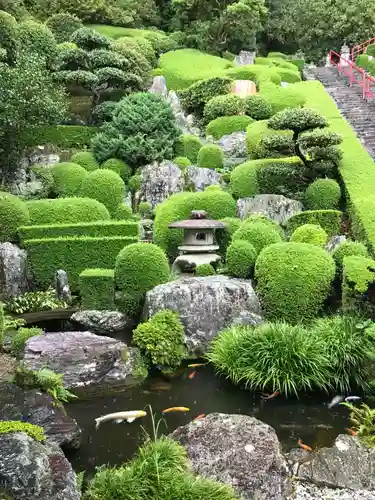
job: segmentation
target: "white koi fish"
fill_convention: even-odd
[[[99,417],[95,419],[96,425],[96,429],[98,429],[101,423],[112,421],[116,423],[121,423],[124,421],[130,423],[139,418],[146,416],[148,414],[144,411],[125,411],[119,412],[109,414]]]

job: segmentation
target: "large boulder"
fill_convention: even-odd
[[[269,194],[262,194],[246,198],[240,198],[237,202],[237,214],[239,218],[244,219],[250,215],[257,214],[262,214],[283,225],[285,224],[290,217],[302,211],[304,206],[298,201],[287,198],[283,195]]]
[[[366,447],[361,444],[358,439],[347,435],[339,435],[336,440],[334,446],[330,448],[322,448],[312,455],[311,460],[300,464],[298,470],[298,478],[323,486],[333,488],[345,488],[351,490],[363,490],[372,491],[375,499],[375,449]]]
[[[153,209],[160,203],[166,200],[171,195],[184,190],[185,182],[183,173],[179,167],[168,161],[164,161],[158,164],[157,162],[144,166],[141,171],[141,183],[139,196],[140,200],[149,202]]]
[[[285,500],[291,491],[288,466],[280,450],[279,442],[275,431],[269,426],[250,416],[234,414],[230,415],[219,413],[212,413],[202,419],[194,421],[185,426],[177,428],[170,436],[186,448],[193,470],[201,476],[209,478],[231,485],[237,494],[246,500]]]
[[[0,243],[0,300],[6,300],[12,297],[22,294],[28,290],[27,256],[27,252],[8,242]]]
[[[76,476],[70,464],[58,446],[50,443],[43,444],[35,440],[25,433],[21,432],[0,434],[0,498],[11,498],[17,500],[79,500],[81,496],[77,486]]]
[[[142,382],[145,377],[144,370],[140,370],[140,355],[138,349],[129,347],[123,342],[107,337],[99,336],[89,332],[63,332],[49,333],[33,337],[26,342],[24,358],[24,364],[27,369],[38,370],[44,366],[56,372],[64,375],[64,386],[69,389],[83,389],[87,392],[94,393],[121,387],[132,386]]]
[[[204,191],[206,187],[213,185],[220,185],[221,175],[213,169],[196,167],[194,166],[189,166],[186,170],[186,175],[187,187],[193,188],[193,191]]]
[[[123,331],[132,326],[132,320],[122,313],[118,311],[108,311],[86,310],[76,311],[71,317],[71,319],[89,331],[101,334],[114,334]]]
[[[189,277],[157,286],[146,294],[144,315],[147,319],[160,310],[167,309],[178,312],[185,327],[185,341],[190,354],[199,356],[205,353],[210,342],[221,330],[230,325],[240,312],[246,311],[259,315],[261,311],[260,303],[250,280],[233,279],[222,275],[203,277]]]
[[[231,168],[244,162],[248,157],[246,149],[246,132],[234,132],[220,138],[217,143],[223,151],[224,155],[224,166]]]
[[[374,500],[375,496],[374,493],[364,490],[356,490],[356,491],[345,489],[335,489],[322,487],[302,482],[295,482],[295,492],[292,498],[294,500]]]

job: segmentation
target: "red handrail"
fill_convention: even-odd
[[[375,99],[375,78],[369,75],[361,68],[357,66],[351,61],[342,57],[341,55],[336,52],[331,50],[329,53],[329,59],[331,64],[337,67],[340,75],[347,77],[349,86],[358,85],[362,90],[362,98],[367,101],[371,99]]]
[[[375,43],[375,37],[374,37],[360,44],[359,44],[353,48],[352,47],[351,56],[352,61],[355,61],[356,57],[361,54],[365,52],[366,48],[370,45]]]

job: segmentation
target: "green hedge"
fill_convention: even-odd
[[[196,136],[189,134],[182,134],[178,140],[175,147],[176,157],[187,157],[194,165],[197,161],[198,153],[202,145],[200,139]]]
[[[282,87],[266,81],[267,82],[261,82],[260,87],[260,93],[268,102],[271,105],[273,114],[287,108],[301,107],[305,104],[306,98],[296,87],[298,84],[289,85],[286,87]]]
[[[50,144],[63,149],[80,148],[87,146],[90,146],[92,138],[97,134],[99,130],[97,127],[93,127],[74,125],[59,125],[55,126],[33,127],[32,126],[23,139],[28,147],[34,147],[40,145]]]
[[[278,243],[282,241],[282,238],[278,229],[272,225],[267,223],[263,223],[261,220],[255,221],[250,220],[244,222],[235,232],[232,237],[232,244],[238,241],[246,241],[252,245],[258,255],[263,248],[272,244]]]
[[[54,180],[53,191],[60,197],[68,197],[77,195],[81,187],[82,183],[88,175],[86,169],[78,164],[67,162],[63,162],[55,165],[50,169]]]
[[[253,121],[250,117],[243,115],[239,116],[225,116],[217,118],[213,120],[207,125],[206,130],[206,136],[213,136],[217,140],[226,135],[232,134],[234,132],[245,131],[249,124],[253,122]]]
[[[279,75],[280,75],[281,79],[283,82],[292,83],[300,82],[301,81],[301,77],[299,73],[295,70],[281,67],[277,67],[276,70]]]
[[[275,68],[262,65],[251,64],[253,65],[249,65],[241,66],[231,69],[226,72],[226,75],[234,79],[239,80],[250,80],[255,82],[258,86],[262,82],[271,82],[276,86],[281,84],[281,78]]]
[[[332,256],[334,259],[338,270],[342,270],[343,262],[344,258],[350,256],[359,256],[368,257],[368,251],[366,247],[362,243],[354,241],[349,240],[345,240],[336,247],[332,253]]]
[[[30,216],[30,225],[55,224],[65,224],[85,222],[90,222],[110,219],[109,213],[106,207],[97,201],[90,198],[75,198],[46,199],[26,201]],[[25,225],[24,223],[19,225]]]
[[[373,320],[375,316],[375,302],[373,296],[373,292],[375,284],[375,260],[362,256],[348,256],[343,259],[342,303],[344,313],[357,315],[360,314]]]
[[[79,151],[72,156],[70,160],[71,162],[79,165],[86,169],[84,170],[90,171],[95,170],[99,168],[99,164],[96,161],[93,155],[90,151]]]
[[[247,152],[250,158],[254,159],[258,158],[259,147],[262,139],[269,136],[278,135],[285,135],[292,138],[294,133],[290,130],[273,130],[268,127],[268,120],[262,120],[250,124],[246,130],[246,146]]]
[[[88,268],[105,268],[109,269],[114,268],[117,255],[124,247],[137,241],[137,239],[132,237],[119,237],[80,237],[46,238],[26,240],[23,243],[23,247],[28,251],[28,260],[31,270],[38,285],[43,288],[50,286],[53,281],[55,273],[58,269],[64,269],[67,273],[69,277],[69,282],[73,291],[78,290],[79,276],[82,271]]]
[[[340,228],[342,212],[335,210],[311,210],[301,212],[289,218],[287,224],[287,230],[289,234],[293,233],[297,228],[303,225],[308,224],[313,224],[321,226],[326,232],[330,236],[336,235],[340,234]]]
[[[114,269],[86,269],[79,274],[79,290],[81,298],[81,308],[88,310],[115,310],[115,297],[114,274]]]
[[[199,149],[197,161],[199,167],[204,168],[215,169],[223,167],[224,158],[224,154],[222,150],[219,145],[213,144],[206,144]]]
[[[73,224],[57,224],[26,226],[21,226],[18,232],[21,240],[47,238],[72,237],[84,236],[93,237],[118,236],[129,236],[137,238],[139,234],[139,223],[136,221],[128,221],[124,220],[118,221],[107,220],[107,221],[92,222]]]
[[[0,192],[0,242],[8,242],[17,241],[18,237],[17,232],[19,226],[28,223],[30,219],[28,208],[26,203],[16,196],[6,192]]]

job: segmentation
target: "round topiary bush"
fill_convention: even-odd
[[[218,252],[222,255],[225,255],[227,248],[232,240],[232,236],[237,230],[241,225],[241,221],[239,218],[231,217],[225,217],[219,221],[225,223],[225,229],[218,228],[215,232],[215,237],[216,241],[220,248]]]
[[[53,187],[53,191],[60,197],[68,197],[77,195],[81,187],[82,183],[88,175],[87,171],[81,166],[75,163],[63,162],[53,166],[51,170],[53,177],[54,184]]]
[[[198,265],[195,269],[195,276],[200,277],[211,276],[216,274],[216,272],[212,265],[210,264],[200,264],[202,265]]]
[[[118,207],[124,198],[125,190],[125,186],[124,182],[119,175],[112,171],[107,169],[100,169],[89,173],[82,183],[80,191],[80,196],[95,199],[107,207],[108,210],[111,215],[115,214]]]
[[[332,256],[336,264],[338,269],[342,269],[343,263],[344,258],[350,256],[361,256],[368,257],[368,251],[365,245],[359,242],[353,241],[348,240],[343,242],[333,251]]]
[[[198,153],[202,146],[200,139],[196,136],[188,134],[184,134],[179,137],[175,147],[176,155],[180,157],[187,157],[194,165],[197,161]]]
[[[234,277],[241,278],[250,278],[252,275],[257,255],[257,251],[251,243],[241,240],[236,240],[231,243],[227,249],[226,258],[226,266],[229,274]]]
[[[152,219],[153,217],[153,210],[152,206],[149,202],[145,201],[142,202],[141,201],[138,207],[138,211],[140,215],[143,219]]]
[[[37,22],[33,20],[26,20],[17,25],[18,44],[21,51],[26,54],[35,54],[42,58],[45,58],[49,63],[55,55],[57,50],[55,37],[49,28],[43,24]]]
[[[113,218],[117,220],[127,220],[132,219],[134,214],[132,210],[129,206],[124,203],[120,203],[117,208],[114,214]]]
[[[117,288],[123,292],[124,298],[124,308],[125,312],[132,314],[137,311],[139,306],[143,299],[146,292],[158,285],[167,282],[170,277],[170,272],[168,260],[165,254],[161,248],[153,244],[140,242],[129,245],[123,248],[117,257],[115,267],[115,283]]]
[[[243,100],[243,105],[245,114],[255,120],[264,120],[270,118],[272,115],[272,107],[264,97],[259,94],[247,95]]]
[[[218,140],[225,135],[233,134],[234,132],[245,131],[248,125],[253,121],[250,117],[242,115],[238,115],[236,116],[222,116],[215,119],[209,122],[206,128],[206,135],[214,137],[214,139]]]
[[[332,282],[335,276],[335,264],[333,258],[324,250],[316,246],[304,243],[278,243],[267,247],[258,256],[255,267],[255,277],[257,281],[257,290],[260,294],[266,313],[266,317],[271,320],[284,320],[290,323],[294,324],[300,321],[312,319],[317,316],[330,292]]]
[[[324,229],[320,226],[315,224],[304,224],[296,229],[293,233],[290,239],[291,242],[303,243],[307,243],[321,247],[323,247],[327,242],[328,236]]]
[[[91,171],[95,170],[99,168],[99,164],[96,161],[92,153],[88,151],[82,151],[75,153],[71,158],[71,162],[79,165],[85,169],[87,171]]]
[[[283,240],[284,238],[285,240],[285,234],[283,229],[278,222],[274,221],[274,220],[269,218],[267,215],[259,213],[254,213],[249,215],[245,218],[244,222],[260,222],[269,226],[278,231]]]
[[[110,219],[110,215],[106,207],[95,199],[75,197],[71,198],[45,199],[28,201],[27,206],[29,210],[30,218],[30,225],[57,224],[65,224],[106,220]]]
[[[214,144],[207,144],[202,146],[198,154],[198,166],[201,168],[219,169],[223,167],[224,157],[223,151],[218,145]]]
[[[100,166],[100,168],[105,169],[111,170],[116,173],[126,182],[128,181],[132,174],[132,170],[131,169],[125,162],[119,159],[115,158],[111,158],[107,160]]]
[[[15,60],[17,53],[17,22],[15,18],[7,12],[0,10],[0,34],[1,46],[5,53],[2,58],[6,63],[12,64]]]
[[[117,42],[122,44],[135,51],[141,54],[146,58],[151,65],[154,65],[156,61],[155,52],[151,43],[146,39],[142,37],[132,37],[126,36],[128,37],[120,37]]]
[[[12,242],[18,239],[17,231],[19,226],[27,225],[31,222],[27,205],[18,197],[5,192],[0,192],[0,242]]]
[[[141,50],[136,50],[123,43],[123,42],[119,40],[112,43],[112,50],[118,53],[125,59],[126,63],[126,69],[130,71],[141,79],[145,84],[148,79],[152,69],[150,64],[146,57],[139,51]]]
[[[72,34],[77,30],[83,27],[81,20],[76,16],[72,14],[65,12],[55,14],[46,20],[46,25],[52,32],[58,44],[65,42],[69,42]]]
[[[317,179],[307,187],[305,194],[305,202],[306,206],[309,210],[330,209],[338,209],[341,196],[341,190],[339,185],[334,179]]]
[[[252,244],[258,254],[263,248],[267,246],[272,244],[281,242],[282,239],[278,230],[270,225],[261,221],[257,222],[253,222],[244,222],[239,228],[232,236],[232,242],[239,240],[247,241]]]
[[[244,198],[254,196],[260,193],[259,185],[257,179],[257,169],[259,165],[259,160],[251,160],[237,166],[232,170],[230,178],[230,185],[232,193],[236,198]]]
[[[205,122],[208,123],[213,120],[219,117],[226,116],[231,116],[240,114],[243,110],[243,99],[239,96],[235,94],[230,94],[226,95],[221,95],[214,97],[208,101],[204,108],[204,113],[203,113]]]
[[[171,161],[176,165],[182,170],[186,169],[187,167],[191,165],[191,164],[190,160],[186,157],[176,157]]]

